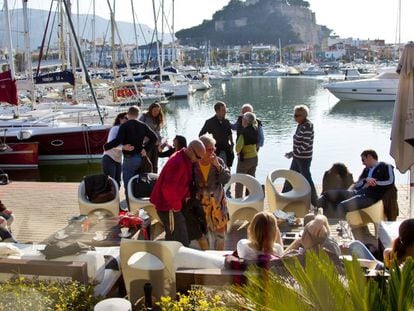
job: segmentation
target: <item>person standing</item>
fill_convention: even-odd
[[[117,182],[119,187],[121,186],[122,158],[122,146],[118,146],[108,150],[105,150],[102,159],[102,165],[103,173],[113,178]],[[120,125],[121,125],[127,121],[127,112],[122,112],[117,115],[111,128],[108,135],[107,142],[112,141],[117,136],[119,129]]]
[[[149,151],[147,155],[151,162],[153,167],[153,173],[158,173],[158,147],[161,141],[161,134],[160,132],[164,125],[164,116],[161,105],[156,101],[149,106],[148,111],[142,114],[138,119],[143,122],[149,126],[153,130],[157,136],[157,142],[154,147]]]
[[[150,201],[155,207],[166,232],[165,239],[177,241],[181,242],[184,246],[188,246],[190,242],[186,225],[186,221],[182,211],[183,203],[190,198],[190,185],[193,179],[193,164],[202,159],[205,155],[206,151],[203,143],[198,139],[190,142],[189,146],[174,153],[165,164],[158,178],[150,197]]]
[[[242,118],[242,128],[236,142],[236,152],[238,155],[238,160],[236,172],[250,175],[254,177],[258,163],[258,159],[257,146],[259,139],[258,129],[255,114],[251,112],[246,112]],[[242,197],[243,191],[243,185],[239,183],[236,183],[235,190],[235,197],[238,198]]]
[[[122,172],[125,191],[126,196],[128,196],[127,191],[127,186],[129,181],[136,173],[142,162],[142,156],[145,156],[147,151],[154,147],[157,140],[157,136],[145,123],[138,121],[139,109],[137,106],[131,106],[128,111],[127,115],[128,121],[120,126],[116,138],[104,145],[104,150],[109,150],[120,145],[123,145],[123,159]],[[148,140],[144,146],[144,140],[147,136]]]
[[[216,154],[226,163],[227,167],[231,168],[233,163],[234,157],[234,153],[233,149],[234,145],[231,126],[230,121],[226,117],[227,110],[226,105],[224,102],[219,101],[214,105],[215,115],[206,121],[199,134],[199,136],[209,133],[213,135],[213,137],[216,141]]]
[[[224,250],[225,242],[225,234],[229,217],[227,206],[227,202],[223,186],[230,180],[231,174],[229,168],[225,165],[224,161],[215,154],[215,140],[211,134],[205,134],[199,138],[203,143],[206,150],[206,154],[199,162],[194,165],[194,177],[196,193],[196,197],[200,200],[204,210],[207,226],[207,235],[204,235],[198,240],[201,250],[213,249],[218,250]],[[208,245],[210,240],[213,245]]]
[[[241,107],[241,111],[239,116],[235,123],[232,124],[232,129],[236,130],[237,136],[236,141],[237,143],[237,139],[240,135],[243,129],[242,124],[242,120],[244,113],[248,112],[252,112],[253,114],[253,107],[251,104],[247,103]],[[257,148],[259,151],[259,148],[263,147],[264,143],[264,133],[263,126],[262,122],[258,119],[256,118],[259,137],[258,140]]]
[[[312,122],[308,119],[309,109],[306,105],[299,105],[294,107],[294,118],[298,125],[293,136],[293,151],[286,153],[285,157],[289,159],[292,158],[290,169],[299,173],[302,174],[309,183],[311,188],[311,202],[313,206],[317,206],[317,196],[315,187],[311,176],[310,169],[312,159],[313,151],[314,130]],[[290,191],[293,187],[286,180],[282,192]]]

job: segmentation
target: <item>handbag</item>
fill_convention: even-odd
[[[136,172],[137,174],[148,173],[152,173],[153,171],[153,166],[151,161],[148,156],[144,156],[143,155],[142,160],[140,167],[139,167]]]
[[[158,175],[154,173],[141,173],[135,180],[135,181],[132,186],[134,187],[132,189],[134,197],[139,198],[151,197],[150,196],[151,194],[156,182],[158,178]]]

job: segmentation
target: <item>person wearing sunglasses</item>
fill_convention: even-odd
[[[190,142],[187,148],[184,148],[174,153],[168,160],[163,167],[152,192],[150,198],[150,202],[154,204],[158,215],[165,229],[165,239],[181,242],[184,246],[188,246],[190,242],[186,224],[186,220],[182,212],[183,203],[190,198],[190,188],[193,178],[193,164],[199,161],[205,156],[206,152],[204,145],[200,140],[197,139]]]
[[[316,191],[311,175],[310,170],[313,152],[314,131],[312,122],[308,119],[309,109],[306,105],[298,105],[294,107],[294,118],[297,124],[298,124],[294,135],[293,136],[293,151],[286,153],[285,157],[289,159],[292,158],[290,169],[299,173],[302,174],[309,183],[311,187],[311,202],[313,206],[317,206],[317,201],[318,197]],[[287,192],[293,188],[289,182],[285,181],[285,183],[282,192]]]

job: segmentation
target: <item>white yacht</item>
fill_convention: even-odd
[[[372,78],[358,80],[335,82],[327,84],[323,87],[327,89],[340,100],[376,101],[393,101],[395,100],[398,87],[399,77],[397,73],[393,72],[384,72]]]

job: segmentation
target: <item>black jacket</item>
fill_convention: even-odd
[[[129,120],[121,125],[119,129],[117,137],[104,145],[104,149],[107,150],[111,149],[120,145],[130,144],[134,146],[134,151],[129,151],[123,150],[123,154],[126,155],[140,154],[143,148],[147,151],[150,151],[154,146],[157,141],[157,137],[153,130],[149,128],[146,124],[140,121],[136,120]],[[148,137],[148,141],[145,146],[143,146],[144,137]]]

